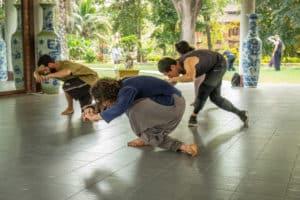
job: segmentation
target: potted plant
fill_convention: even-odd
[[[130,76],[134,76],[139,74],[139,69],[134,68],[134,60],[136,56],[135,55],[135,48],[138,42],[138,40],[136,36],[134,35],[131,35],[124,37],[120,40],[120,44],[125,54],[125,62],[124,67],[120,67],[115,70],[117,78],[122,78]]]

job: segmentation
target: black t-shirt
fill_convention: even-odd
[[[179,63],[182,69],[183,69],[183,73],[185,73],[184,66],[184,61],[189,57],[193,57],[195,56],[199,58],[199,62],[197,63],[195,67],[196,69],[196,77],[198,77],[204,74],[206,74],[210,71],[215,68],[221,68],[225,66],[226,68],[226,65],[222,65],[222,62],[225,62],[225,60],[223,56],[220,53],[208,50],[195,50],[183,55],[183,56],[179,58]]]

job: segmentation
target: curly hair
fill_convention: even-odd
[[[102,102],[109,100],[109,101],[113,101],[113,102],[117,100],[118,93],[121,87],[121,81],[112,78],[104,77],[106,78],[101,78],[95,82],[90,91],[95,100],[99,102],[96,103],[102,104]]]

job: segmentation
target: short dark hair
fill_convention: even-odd
[[[158,69],[161,73],[166,72],[167,72],[171,71],[171,65],[176,65],[176,63],[177,63],[175,59],[168,57],[163,57],[165,58],[160,59],[158,63]]]
[[[179,42],[175,44],[176,51],[181,54],[185,54],[191,51],[195,50],[195,48],[189,45],[190,44],[186,41],[183,40],[179,41]]]
[[[49,63],[53,63],[55,62],[54,58],[53,58],[49,55],[47,54],[45,54],[41,56],[40,57],[38,61],[38,66],[45,65],[43,66],[48,66]]]
[[[95,100],[99,101],[97,102],[101,104],[102,104],[102,102],[107,100],[116,101],[117,99],[118,94],[121,87],[121,81],[116,79],[105,77],[106,78],[101,78],[94,83],[90,91]]]

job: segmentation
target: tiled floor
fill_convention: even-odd
[[[182,84],[178,85],[186,97],[187,107],[183,120],[172,136],[189,143],[196,142],[199,146],[199,155],[195,159],[183,154],[170,152],[155,148],[146,147],[142,149],[130,148],[126,146],[127,141],[136,138],[130,129],[126,116],[123,116],[109,124],[104,122],[92,123],[81,123],[78,102],[75,114],[70,117],[59,115],[65,105],[64,94],[50,95],[30,94],[0,98],[0,200],[145,200],[271,200],[300,200],[300,194],[300,85],[263,85],[255,89],[231,88],[226,81],[223,87],[223,95],[231,100],[237,107],[249,109],[250,127],[245,129],[240,121],[235,115],[219,109],[209,102],[199,116],[199,128],[187,128],[187,120],[193,108],[189,105],[193,100],[193,84]]]

